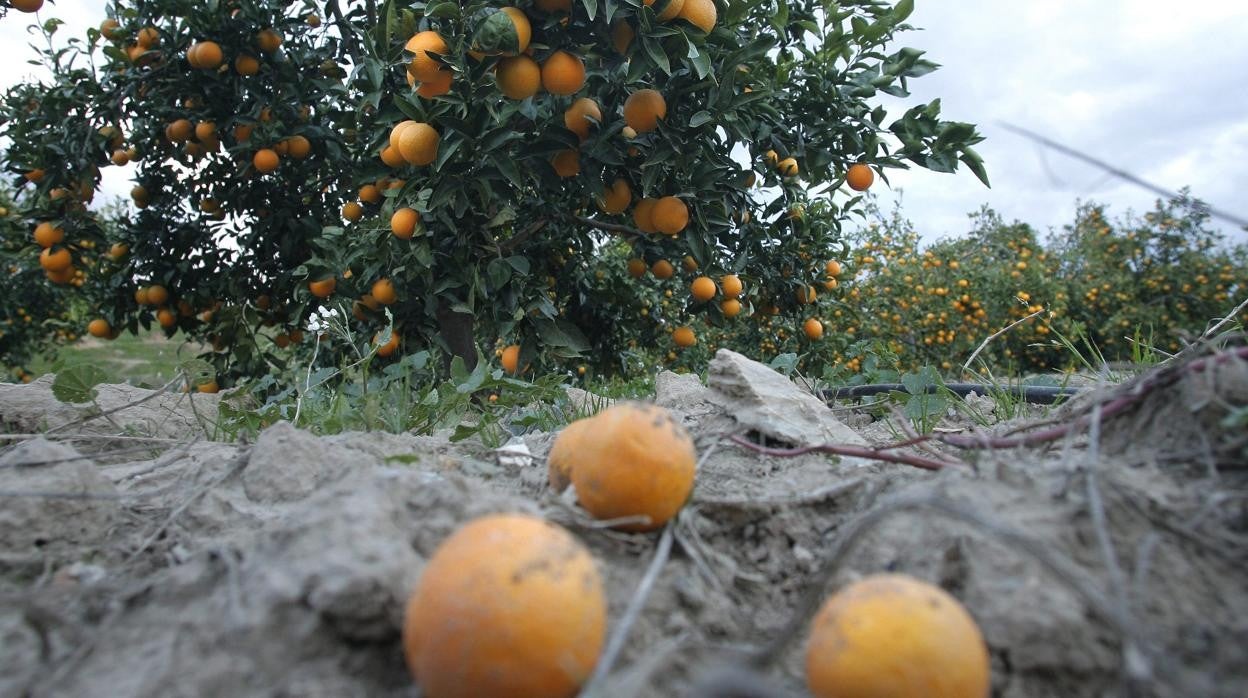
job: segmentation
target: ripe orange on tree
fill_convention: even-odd
[[[413,54],[408,70],[416,79],[423,82],[435,80],[439,72],[443,70],[443,66],[430,54],[445,55],[449,52],[447,43],[437,31],[427,30],[418,33],[411,37],[406,44],[405,49]]]
[[[433,552],[407,602],[403,621],[402,644],[407,665],[423,693],[431,698],[469,698],[477,696],[542,696],[546,698],[573,698],[596,665],[606,635],[607,597],[592,554],[570,534],[556,525],[527,514],[493,514],[476,519],[460,527]]]
[[[665,5],[660,1],[660,6],[662,9],[658,11],[657,19],[665,22],[676,18],[680,13],[686,0],[668,0]],[[645,0],[644,4],[647,6],[653,6],[657,0]]]
[[[537,94],[541,88],[541,68],[535,60],[525,54],[501,59],[496,66],[495,71],[496,82],[501,92],[510,99],[522,100]]]
[[[380,343],[381,336],[379,332],[373,336],[372,343],[377,346],[377,355],[384,358],[393,355],[398,349],[400,342],[400,336],[397,331],[392,330],[390,335],[386,342]]]
[[[453,83],[453,74],[449,71],[439,71],[439,73],[434,79],[420,82],[415,90],[418,95],[426,99],[432,99],[449,93]],[[408,77],[414,80],[414,76],[409,75]]]
[[[312,295],[318,298],[324,299],[329,297],[334,291],[336,287],[336,277],[331,276],[308,282],[308,287]]]
[[[629,95],[624,104],[623,113],[626,124],[638,133],[646,133],[656,129],[659,122],[666,117],[667,109],[666,101],[662,94],[653,89],[646,88],[636,91]]]
[[[682,200],[675,196],[665,196],[658,200],[652,209],[651,218],[658,231],[670,235],[678,234],[687,227],[689,220],[689,211],[687,206]]]
[[[391,218],[391,229],[393,234],[400,239],[410,239],[414,234],[417,225],[420,219],[419,213],[413,209],[409,208],[400,208],[394,212]]]
[[[355,201],[351,201],[344,204],[342,208],[342,217],[348,221],[355,222],[360,220],[363,216],[364,210],[361,204]]]
[[[720,307],[724,316],[730,318],[737,316],[741,312],[742,308],[741,302],[735,298],[728,298],[721,302]]]
[[[602,114],[598,104],[593,99],[582,97],[574,101],[565,112],[564,117],[565,128],[577,134],[582,142],[588,138],[591,126],[591,122],[588,117],[592,117],[594,123],[602,123]]]
[[[512,344],[504,348],[501,353],[500,364],[506,372],[513,375],[517,374],[519,367],[519,360],[521,348],[519,344]]]
[[[90,335],[97,338],[109,338],[113,330],[106,319],[100,318],[96,318],[89,322],[87,329]]]
[[[743,285],[739,277],[733,273],[720,278],[720,286],[725,296],[729,298],[737,298],[743,291]]]
[[[579,57],[567,51],[560,50],[551,54],[541,66],[541,76],[543,88],[550,93],[558,95],[570,95],[576,93],[583,87],[586,77],[586,70],[583,60]]]
[[[807,338],[811,340],[817,340],[822,338],[824,331],[823,324],[815,318],[808,318],[803,325],[803,331]]]
[[[274,150],[266,148],[257,151],[253,157],[253,165],[257,171],[267,174],[276,170],[280,164],[280,157]]]
[[[640,258],[630,258],[627,263],[627,271],[630,276],[634,278],[640,278],[644,276],[647,270],[647,266],[644,260]]]
[[[34,232],[34,238],[39,247],[49,248],[64,241],[64,232],[62,228],[54,225],[48,221],[43,221],[36,226]]]
[[[641,198],[634,207],[633,215],[635,224],[640,231],[647,233],[657,233],[659,231],[655,224],[653,216],[654,208],[658,200],[651,198]]]
[[[673,341],[678,347],[687,348],[696,345],[696,337],[694,331],[689,326],[681,326],[672,331],[672,337]]]
[[[707,276],[699,276],[691,284],[690,289],[692,297],[697,301],[702,302],[708,301],[716,295],[717,289],[715,282]]]
[[[436,130],[427,123],[417,122],[412,122],[401,131],[399,136],[398,149],[404,160],[412,165],[423,166],[431,163],[437,158],[439,140],[439,136]]]
[[[717,20],[717,11],[713,0],[685,0],[676,15],[680,18],[686,20],[706,33],[712,32]]]
[[[51,247],[44,249],[40,255],[39,259],[41,267],[46,271],[51,272],[61,272],[70,268],[72,264],[72,257],[70,251],[66,248],[62,247],[54,251]]]
[[[671,279],[674,274],[674,268],[668,260],[664,259],[660,259],[653,263],[651,270],[652,274],[657,278],[661,280]]]
[[[632,195],[628,182],[618,177],[606,191],[604,197],[598,200],[599,207],[607,214],[619,214],[626,210],[631,201]]]
[[[392,282],[386,278],[381,278],[372,285],[370,293],[377,302],[383,305],[390,305],[397,301],[397,293]]]
[[[559,151],[552,159],[551,163],[556,173],[562,178],[568,178],[576,176],[580,170],[579,151],[571,149]]]
[[[865,191],[871,186],[874,180],[874,171],[867,165],[859,163],[851,166],[846,173],[846,182],[854,191]]]

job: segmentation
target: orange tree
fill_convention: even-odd
[[[375,337],[395,357],[415,346],[437,345],[471,365],[492,339],[521,346],[520,368],[539,358],[584,355],[615,362],[622,337],[661,339],[668,333],[650,314],[637,312],[639,292],[591,270],[604,251],[621,243],[651,271],[661,259],[674,263],[672,325],[728,322],[722,276],[741,278],[743,316],[762,309],[803,322],[823,300],[804,290],[824,281],[826,259],[842,252],[841,222],[860,205],[856,194],[878,175],[911,164],[948,172],[963,164],[985,180],[973,125],[940,120],[939,102],[919,105],[892,120],[873,100],[881,93],[905,97],[908,81],[936,68],[915,49],[887,50],[912,10],[912,2],[799,2],[683,0],[545,0],[508,7],[488,2],[279,3],[272,0],[236,1],[142,0],[113,6],[101,29],[63,55],[86,54],[100,41],[105,56],[96,69],[64,66],[62,52],[47,51],[54,82],[30,92],[66,91],[66,101],[5,99],[6,167],[17,176],[39,168],[45,175],[25,190],[23,213],[32,222],[70,217],[50,200],[57,187],[87,194],[107,164],[139,160],[134,201],[141,210],[101,243],[129,247],[89,280],[104,320],[129,329],[154,322],[213,341],[220,371],[253,374],[281,365],[301,334],[335,313],[360,337]],[[362,350],[330,336],[322,361]],[[81,113],[92,130],[70,138],[64,117]],[[92,256],[72,242],[64,246],[75,269]],[[700,274],[715,286],[687,291]]]

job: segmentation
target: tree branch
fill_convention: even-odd
[[[326,10],[333,18],[339,29],[344,47],[350,56],[357,62],[362,56],[362,50],[356,40],[352,27],[343,14],[336,0],[326,0],[325,4]]]
[[[646,235],[642,231],[622,224],[615,224],[584,217],[567,214],[561,216],[566,220],[618,234],[643,237]]]
[[[501,251],[510,253],[550,223],[548,219],[540,219],[532,223],[518,234],[500,246]]]

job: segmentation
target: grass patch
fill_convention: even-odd
[[[203,351],[203,345],[166,338],[160,331],[141,335],[124,334],[112,341],[87,339],[71,346],[61,347],[55,356],[40,357],[31,363],[31,371],[35,377],[57,372],[62,367],[87,364],[100,368],[114,381],[123,381],[137,386],[154,387],[165,384],[175,376],[180,362],[192,358]]]

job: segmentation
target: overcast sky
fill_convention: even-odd
[[[926,239],[966,232],[967,214],[988,203],[1008,219],[1025,220],[1041,230],[1071,222],[1078,198],[1106,203],[1114,215],[1151,208],[1154,195],[1058,153],[1048,152],[998,126],[1003,121],[1026,127],[1173,191],[1189,185],[1195,195],[1242,218],[1248,216],[1248,101],[1248,0],[1205,0],[1181,5],[1153,0],[919,0],[910,22],[925,31],[903,35],[898,44],[922,49],[943,68],[912,83],[913,96],[900,104],[897,113],[911,105],[942,97],[945,118],[977,123],[988,140],[976,147],[986,162],[993,189],[985,189],[967,170],[951,176],[918,170],[890,174],[892,187],[904,190],[903,209]],[[0,88],[32,74],[26,16],[12,11],[0,24]],[[102,0],[61,0],[41,13],[67,20],[62,32],[81,36],[105,17]],[[130,168],[106,169],[105,197],[126,195]],[[1218,226],[1237,240],[1248,241],[1248,234],[1226,223]],[[879,185],[874,190],[889,201],[898,195]]]

